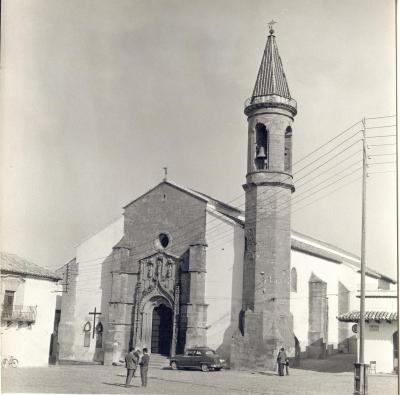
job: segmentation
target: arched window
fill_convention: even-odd
[[[297,292],[297,272],[296,268],[293,267],[291,270],[291,275],[290,282],[291,292]]]
[[[264,124],[258,123],[255,128],[256,132],[256,143],[255,162],[255,166],[257,170],[268,169],[268,158],[269,140],[268,131]]]
[[[285,134],[285,151],[284,156],[285,154],[284,163],[284,170],[290,172],[291,172],[292,162],[292,130],[290,126],[289,125],[286,129]]]

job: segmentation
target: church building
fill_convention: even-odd
[[[292,179],[292,140],[297,104],[291,96],[272,27],[268,37],[252,96],[246,102],[244,111],[248,121],[247,172],[244,186],[246,202],[244,211],[224,202],[166,179],[126,205],[121,217],[76,247],[76,257],[58,270],[63,276],[64,289],[58,333],[60,359],[103,363],[108,365],[119,361],[130,347],[147,347],[152,354],[175,355],[192,346],[210,346],[229,361],[232,368],[275,370],[277,350],[283,346],[296,364],[301,357],[323,358],[335,352],[356,353],[357,340],[348,323],[336,318],[358,308],[359,258],[339,248],[291,230],[291,195],[296,191]],[[367,270],[367,287],[390,289],[394,281],[372,270]]]

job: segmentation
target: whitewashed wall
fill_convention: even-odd
[[[96,324],[101,321],[105,333],[107,329],[108,303],[110,298],[111,286],[111,261],[109,257],[112,252],[112,248],[119,242],[123,235],[124,220],[122,216],[111,224],[79,245],[76,251],[76,259],[78,266],[78,271],[76,291],[76,299],[74,329],[75,333],[74,356],[76,360],[87,361],[95,360],[99,361],[103,361],[103,349],[96,349],[96,337],[90,337],[90,347],[84,347],[84,333],[83,329],[86,322],[90,321],[93,331],[93,316],[88,313],[93,312],[95,307],[102,315],[96,317]]]
[[[356,281],[358,275],[355,269],[351,266],[337,263],[318,257],[307,254],[293,249],[291,259],[292,265],[297,271],[297,292],[291,292],[291,304],[290,308],[293,316],[294,324],[294,332],[300,343],[301,351],[305,351],[308,341],[309,294],[309,281],[312,272],[323,281],[327,283],[328,311],[328,344],[337,349],[339,340],[338,337],[338,294],[339,292],[338,285],[340,281],[349,291],[349,298],[350,310],[358,308]],[[351,335],[349,327],[349,336]]]
[[[392,337],[397,328],[397,322],[390,322],[392,323],[382,322],[379,323],[375,322],[366,323],[365,328],[364,359],[366,364],[370,364],[371,361],[376,361],[376,373],[392,373],[394,368],[393,359],[393,342]]]
[[[244,244],[244,234],[243,229],[240,225],[210,208],[207,213],[206,224],[207,251],[206,256],[206,283],[205,302],[209,305],[207,311],[207,342],[208,346],[217,350],[219,354],[227,358],[229,357],[230,347],[233,331],[237,328],[238,316],[241,309],[242,297],[242,279]]]
[[[18,303],[27,306],[37,306],[37,312],[36,321],[29,327],[25,324],[20,327],[14,323],[8,327],[2,324],[1,329],[1,348],[2,356],[14,355],[19,361],[19,367],[35,367],[48,365],[50,344],[51,335],[53,331],[56,300],[57,283],[44,279],[26,278],[23,287],[23,299],[19,298],[17,289],[15,297]]]

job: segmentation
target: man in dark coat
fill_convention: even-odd
[[[278,372],[279,376],[284,376],[284,368],[286,364],[287,356],[283,347],[282,347],[279,352],[277,358],[278,368]]]
[[[133,349],[130,349],[128,353],[125,356],[125,362],[127,371],[126,382],[125,386],[128,387],[130,384],[133,376],[137,367],[137,360]]]
[[[145,387],[147,386],[147,376],[148,372],[149,360],[148,350],[147,348],[143,348],[143,355],[140,364],[140,372],[141,376],[142,386]]]

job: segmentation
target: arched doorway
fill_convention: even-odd
[[[173,322],[173,318],[172,309],[163,304],[158,305],[160,306],[154,307],[152,317],[151,347],[151,352],[166,355],[170,354],[172,338]]]

